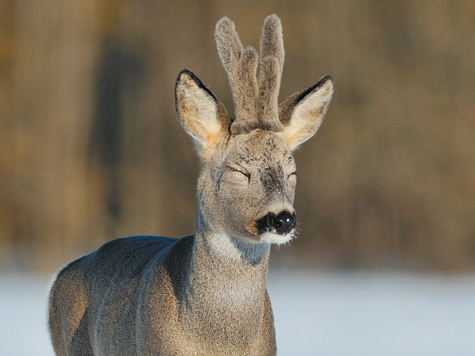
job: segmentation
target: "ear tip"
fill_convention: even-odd
[[[328,75],[325,75],[319,80],[316,86],[317,88],[321,88],[325,87],[326,89],[329,93],[333,93],[334,88],[332,76]]]
[[[182,75],[186,75],[190,76],[193,75],[193,72],[190,70],[186,68],[185,68],[181,70],[178,75],[178,79],[180,79]]]
[[[204,90],[212,97],[216,100],[215,96],[208,87],[206,87],[200,79],[190,70],[186,68],[182,70],[179,72],[175,85],[175,92],[177,92],[178,88],[184,86],[188,86],[191,84],[195,85]]]
[[[183,68],[179,73],[176,80],[176,86],[181,82],[187,78],[191,78],[192,80],[196,81],[197,78],[195,74],[190,70],[186,68]]]
[[[319,81],[321,84],[322,85],[326,83],[328,80],[332,85],[333,83],[333,77],[330,75],[326,75],[322,77]]]

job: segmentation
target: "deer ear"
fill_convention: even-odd
[[[301,144],[309,139],[316,133],[322,122],[326,113],[333,94],[333,79],[329,76],[325,76],[312,86],[300,92],[293,94],[289,98],[279,105],[279,118],[284,127],[284,134],[286,138],[287,144],[290,150],[294,150]]]
[[[198,149],[202,149],[207,147],[216,145],[222,135],[228,132],[228,128],[231,122],[224,106],[217,98],[190,70],[183,69],[178,76],[175,87],[175,106],[178,119],[185,131],[194,139]]]

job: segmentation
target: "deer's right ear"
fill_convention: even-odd
[[[229,132],[230,118],[224,106],[210,90],[188,69],[184,69],[179,74],[176,82],[175,91],[175,103],[178,120],[189,135],[193,137],[198,148],[201,149],[216,146],[222,137]]]

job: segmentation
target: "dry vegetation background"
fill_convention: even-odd
[[[50,0],[1,0],[0,13],[0,270],[15,268],[53,270],[82,253],[88,252],[112,237],[140,234],[182,235],[192,233],[198,165],[191,142],[175,120],[173,91],[175,79],[181,68],[191,68],[233,111],[229,85],[215,49],[213,33],[216,20],[225,15],[234,20],[243,43],[257,46],[262,23],[266,15],[276,12],[282,18],[286,53],[281,99],[312,84],[325,73],[334,76],[336,92],[327,118],[317,136],[295,154],[300,173],[296,199],[300,233],[298,239],[273,254],[274,263],[334,268],[474,270],[475,262],[475,4],[472,0],[398,1],[360,0],[321,1],[309,0],[276,1]]]

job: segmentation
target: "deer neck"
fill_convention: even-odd
[[[208,222],[199,206],[196,216],[194,254],[194,258],[208,263],[214,265],[218,270],[230,275],[234,275],[233,271],[247,272],[255,278],[253,279],[264,277],[263,282],[265,285],[266,280],[269,256],[270,252],[270,243],[253,242],[251,241],[246,242],[238,238],[229,235],[225,233],[215,231],[212,227],[212,223]]]
[[[270,244],[253,244],[242,242],[236,238],[220,234],[207,233],[203,234],[197,233],[195,237],[195,242],[192,261],[192,270],[190,287],[196,291],[212,294],[214,298],[221,297],[230,301],[236,298],[236,308],[247,301],[251,303],[254,297],[259,298],[265,293],[270,249]]]
[[[263,318],[265,312],[266,284],[270,246],[266,245],[246,246],[241,245],[236,239],[223,235],[207,233],[197,233],[195,237],[188,281],[181,305],[181,314],[189,331],[203,339],[215,343],[220,340],[224,341],[233,338],[252,341],[256,338],[262,328]]]

